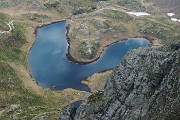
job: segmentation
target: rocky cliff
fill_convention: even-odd
[[[122,61],[120,65],[115,68],[110,78],[108,79],[104,89],[104,91],[95,93],[88,98],[77,110],[71,106],[66,107],[60,115],[59,120],[179,120],[180,118],[180,40],[179,42],[170,44],[166,46],[161,47],[141,48],[132,51],[127,54]]]

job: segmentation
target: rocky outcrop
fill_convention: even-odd
[[[88,98],[76,111],[75,116],[70,118],[73,120],[135,120],[180,120],[180,41],[175,43],[162,47],[141,48],[132,51],[127,54],[122,61],[120,65],[115,68],[110,78],[107,80],[104,91],[95,93]],[[63,118],[62,114],[59,119]],[[67,113],[71,116],[71,113]]]
[[[14,105],[10,105],[5,111],[5,113],[13,112],[14,111],[20,108],[21,106],[18,104],[12,104]]]
[[[61,116],[60,120],[73,120],[77,109],[74,105],[68,105],[70,106],[66,106],[63,110],[60,115]]]

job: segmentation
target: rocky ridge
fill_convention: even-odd
[[[59,120],[142,120],[176,120],[180,119],[180,40],[179,42],[160,47],[141,48],[132,51],[127,54],[124,58],[120,65],[115,68],[111,76],[107,81],[105,86],[104,91],[95,93],[88,98],[77,110],[71,106],[67,106],[61,114]]]

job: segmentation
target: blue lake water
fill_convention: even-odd
[[[66,38],[66,22],[64,21],[65,22],[60,22],[45,26],[37,29],[37,33],[35,42],[32,47],[29,54],[28,59],[28,63],[30,68],[30,72],[31,76],[35,79],[40,86],[47,88],[51,88],[56,87],[56,89],[62,90],[67,88],[71,88],[84,91],[90,91],[89,87],[81,83],[81,80],[86,77],[88,77],[97,72],[113,68],[120,63],[121,60],[124,55],[130,50],[140,47],[145,47],[149,46],[150,42],[146,39],[142,38],[132,38],[125,41],[118,42],[106,47],[100,58],[96,61],[88,64],[82,65],[76,64],[72,62],[67,59],[66,54],[68,51],[68,44]]]
[[[77,108],[79,108],[82,103],[82,100],[78,101],[77,101],[71,104],[72,105]]]

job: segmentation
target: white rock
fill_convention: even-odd
[[[14,105],[10,105],[5,111],[7,113],[12,112],[20,108],[20,105],[18,104],[12,104]]]
[[[92,52],[90,48],[88,49],[88,53],[92,54]]]
[[[177,22],[179,20],[176,18],[171,18],[171,21]]]
[[[149,16],[151,14],[144,12],[134,12],[130,11],[132,12],[126,12],[126,13],[137,16]]]
[[[176,15],[173,13],[167,13],[168,17],[169,15],[170,17]]]

